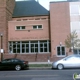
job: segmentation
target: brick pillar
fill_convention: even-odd
[[[13,10],[15,5],[15,0],[0,0],[0,35],[2,33],[3,34],[3,43],[2,44],[3,45],[3,49],[4,49],[5,53],[8,53],[8,21],[12,19]],[[0,49],[1,49],[1,41],[0,41]],[[0,39],[1,40],[1,39]]]

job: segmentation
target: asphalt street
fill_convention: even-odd
[[[63,70],[28,70],[14,71],[0,71],[0,80],[73,80],[73,74],[76,73],[80,74],[80,69],[67,69]],[[79,78],[79,80],[80,80],[80,79]]]

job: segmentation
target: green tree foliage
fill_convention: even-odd
[[[66,40],[65,38],[65,44],[67,48],[73,48],[73,51],[75,47],[80,47],[79,44],[80,46],[80,39],[78,39],[78,35],[77,35],[76,31],[74,31],[68,35],[67,38]]]

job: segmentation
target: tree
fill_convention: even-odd
[[[76,48],[80,48],[80,39],[78,39],[78,35],[77,35],[76,31],[74,31],[68,35],[67,38],[66,40],[65,38],[65,44],[67,48],[71,49],[72,47],[73,50],[73,54],[74,52],[75,47]]]

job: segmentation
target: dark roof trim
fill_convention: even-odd
[[[35,17],[40,16],[50,16],[48,15],[35,15],[31,16],[22,16],[18,17],[20,16],[14,17],[11,18],[16,18],[27,17],[33,17],[37,16]]]

